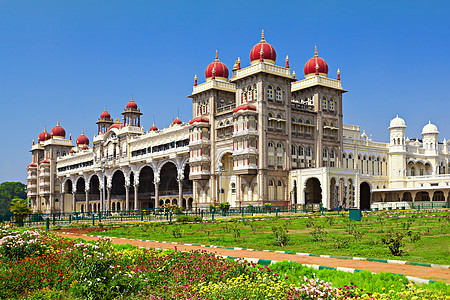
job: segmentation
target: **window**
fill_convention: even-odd
[[[248,98],[247,96],[248,101],[253,101],[253,90],[251,86],[249,86],[248,89]]]
[[[311,148],[309,147],[307,148],[306,149],[306,156],[310,157],[311,155]]]
[[[294,157],[296,154],[296,146],[294,145],[292,145],[291,149],[291,153]]]
[[[267,91],[267,97],[269,100],[273,100],[274,98],[274,94],[273,87],[270,85],[269,84]]]
[[[322,110],[326,110],[327,108],[327,99],[328,98],[324,97],[322,99]]]
[[[325,148],[323,151],[323,157],[326,158],[327,158],[328,154],[328,150]]]
[[[274,114],[270,113],[268,115],[269,120],[268,121],[268,127],[270,128],[274,128],[275,126],[275,121],[273,119],[273,115]]]
[[[253,100],[256,101],[257,99],[257,90],[256,85],[253,90],[253,96],[254,94]]]
[[[231,183],[231,193],[234,194],[236,193],[236,184],[235,183]]]
[[[299,146],[299,151],[298,149],[299,155],[299,156],[303,156],[304,154],[304,148],[301,146]]]
[[[328,106],[330,111],[334,111],[335,107],[335,105],[334,98],[330,98],[329,100],[329,104]]]
[[[279,143],[278,142],[276,151],[277,159],[277,165],[282,166],[283,164],[283,159],[284,151],[283,146]]]
[[[330,158],[334,158],[335,156],[335,151],[333,150],[331,150],[330,154]]]
[[[274,144],[271,142],[269,142],[268,147],[268,164],[270,165],[274,165],[275,155],[275,151]]]
[[[282,101],[282,89],[279,87],[277,87],[276,92],[276,100],[278,101]]]

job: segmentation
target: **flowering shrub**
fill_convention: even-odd
[[[39,232],[35,231],[26,231],[22,233],[13,233],[4,229],[0,229],[0,256],[5,259],[14,260],[19,260],[32,254],[36,255],[40,255],[44,253],[47,249],[47,245],[41,236]]]
[[[0,259],[0,299],[245,299],[439,299],[445,299],[445,292],[449,290],[443,282],[441,289],[430,290],[427,286],[419,288],[393,274],[372,275],[368,272],[347,275],[363,278],[356,285],[347,283],[357,279],[331,270],[317,270],[287,263],[276,264],[270,268],[258,266],[239,259],[232,261],[203,252],[155,251],[151,249],[142,249],[128,245],[113,246],[108,238],[92,242],[62,239],[52,234],[39,231],[9,232],[2,230],[0,234],[1,244],[2,253]],[[372,289],[368,290],[364,285],[368,281]],[[18,249],[22,249],[25,253],[18,255]]]

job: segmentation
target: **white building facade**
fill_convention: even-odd
[[[232,69],[231,78],[227,67],[217,58],[206,67],[204,83],[198,84],[196,75],[192,93],[193,119],[186,124],[177,118],[167,128],[159,129],[153,124],[147,132],[141,123],[142,113],[132,98],[122,113],[122,120],[113,120],[105,109],[97,121],[98,131],[91,142],[82,132],[74,144],[59,124],[48,133],[45,128],[31,148],[32,161],[28,168],[28,196],[32,201],[33,210],[47,212],[80,212],[104,210],[128,210],[154,208],[169,204],[187,208],[204,207],[226,201],[235,207],[268,203],[278,206],[314,204],[321,203],[327,209],[358,207],[365,209],[400,202],[449,202],[450,167],[447,141],[438,142],[438,129],[431,122],[424,127],[421,139],[405,139],[405,121],[397,117],[392,120],[389,128],[391,136],[389,143],[374,142],[357,126],[343,124],[343,90],[338,69],[336,79],[328,78],[328,64],[316,53],[304,66],[305,79],[297,80],[286,56],[285,66],[276,66],[276,50],[265,40],[263,32],[261,40],[250,51],[250,66],[241,68],[241,61],[238,57]]]

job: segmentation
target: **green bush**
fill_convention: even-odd
[[[178,215],[180,216],[177,216],[177,222],[181,223],[194,222],[201,222],[202,220],[203,219],[199,216],[182,215]]]

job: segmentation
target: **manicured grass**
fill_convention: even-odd
[[[306,253],[364,257],[371,258],[404,260],[424,263],[449,264],[450,238],[450,216],[448,211],[421,212],[393,211],[375,213],[370,216],[365,216],[361,222],[348,221],[348,215],[317,217],[295,217],[288,219],[275,219],[257,221],[246,219],[234,218],[224,223],[176,224],[158,223],[150,222],[132,226],[123,227],[113,230],[96,234],[100,235],[131,238],[147,240],[170,241],[183,243],[206,244],[229,247],[239,247],[260,250],[282,250],[290,252],[302,252]],[[407,234],[403,239],[403,252],[401,256],[395,256],[391,254],[387,246],[381,242],[382,237],[387,235],[389,231],[405,233],[409,231],[419,239],[415,241]],[[281,227],[288,229],[289,242],[282,247],[277,244],[273,234],[272,227]],[[313,237],[312,232],[317,232],[318,240]]]

